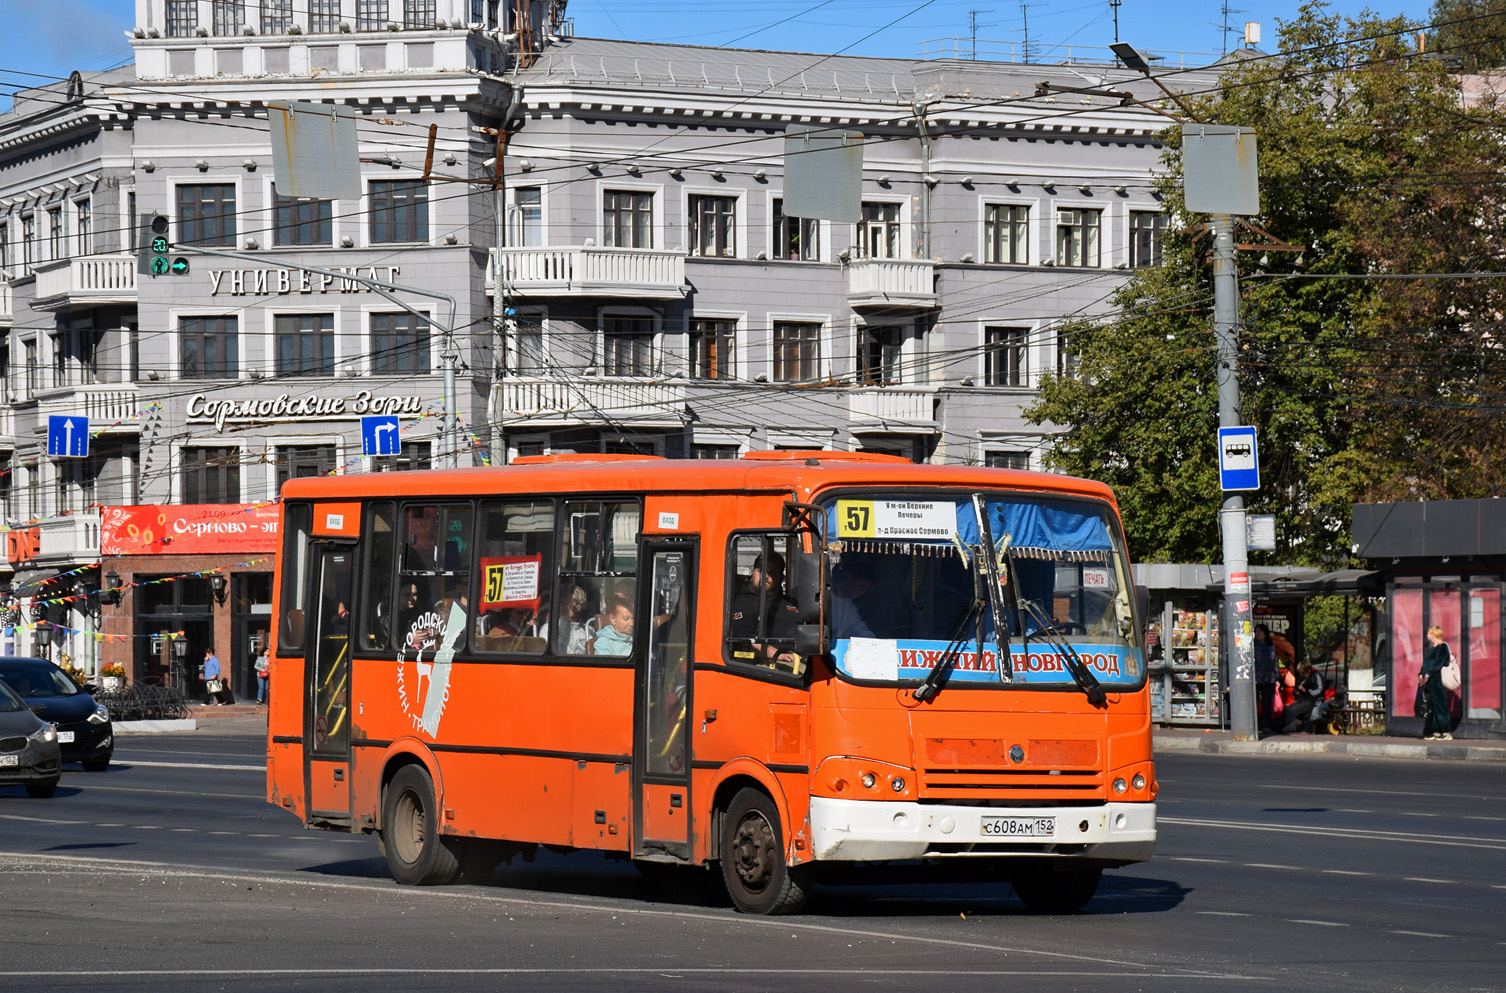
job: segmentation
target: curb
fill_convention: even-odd
[[[1373,758],[1422,760],[1506,762],[1506,748],[1452,743],[1439,744],[1318,740],[1238,741],[1222,738],[1202,738],[1179,736],[1154,736],[1153,747],[1156,752],[1201,752],[1213,754],[1250,755],[1323,754]]]
[[[182,719],[129,721],[118,721],[113,724],[114,733],[126,734],[131,733],[154,733],[188,731],[196,730],[197,722],[191,719]]]

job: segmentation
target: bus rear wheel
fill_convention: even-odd
[[[439,818],[432,778],[421,765],[407,765],[398,770],[388,785],[383,798],[383,814],[380,846],[395,880],[406,885],[443,885],[456,881],[462,868],[458,856],[463,839],[445,839],[438,834]]]
[[[1101,880],[1102,868],[1087,868],[1057,871],[1047,868],[1031,868],[1019,871],[1013,878],[1013,888],[1020,900],[1033,912],[1047,914],[1069,914],[1081,909],[1094,896]]]
[[[808,866],[790,866],[785,859],[785,848],[776,807],[771,799],[759,789],[744,788],[734,796],[724,816],[720,857],[723,878],[734,906],[741,912],[762,915],[792,914],[802,909],[808,899],[810,888],[810,870]]]

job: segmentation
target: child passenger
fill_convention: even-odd
[[[631,654],[634,628],[634,618],[632,605],[626,597],[619,594],[612,598],[607,617],[607,624],[595,636],[592,654],[603,655],[625,656]]]

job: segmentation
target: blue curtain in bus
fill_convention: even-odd
[[[1055,558],[1083,558],[1100,560],[1113,548],[1104,518],[1093,507],[1068,503],[1002,499],[987,501],[986,507],[995,542],[1007,534],[1011,536],[1011,547],[1019,557],[1028,557],[1033,553]],[[972,505],[968,502],[957,505],[957,529],[960,540],[967,544],[976,544],[979,538]]]

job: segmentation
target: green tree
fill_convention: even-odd
[[[1432,34],[1429,49],[1459,57],[1463,68],[1470,72],[1506,66],[1506,0],[1434,0],[1429,13]]]
[[[1402,274],[1501,272],[1498,115],[1493,105],[1464,107],[1458,82],[1438,60],[1417,59],[1411,25],[1403,19],[1339,18],[1314,2],[1279,27],[1280,57],[1242,62],[1222,77],[1216,91],[1190,103],[1199,121],[1253,126],[1258,136],[1264,230],[1303,253],[1241,252],[1241,417],[1259,428],[1263,489],[1246,497],[1252,512],[1276,514],[1279,550],[1262,558],[1276,564],[1336,564],[1347,558],[1352,501],[1479,496],[1498,487],[1488,467],[1506,454],[1501,414],[1506,393],[1497,316],[1506,311],[1498,280],[1377,279]],[[1080,362],[1074,378],[1048,378],[1030,415],[1036,422],[1063,426],[1049,460],[1057,469],[1106,480],[1123,503],[1133,554],[1144,560],[1216,561],[1220,554],[1210,240],[1181,204],[1180,129],[1169,130],[1160,193],[1172,215],[1187,225],[1168,236],[1161,268],[1136,271],[1117,296],[1114,317],[1070,329]],[[1257,242],[1264,236],[1244,231],[1236,241]]]

